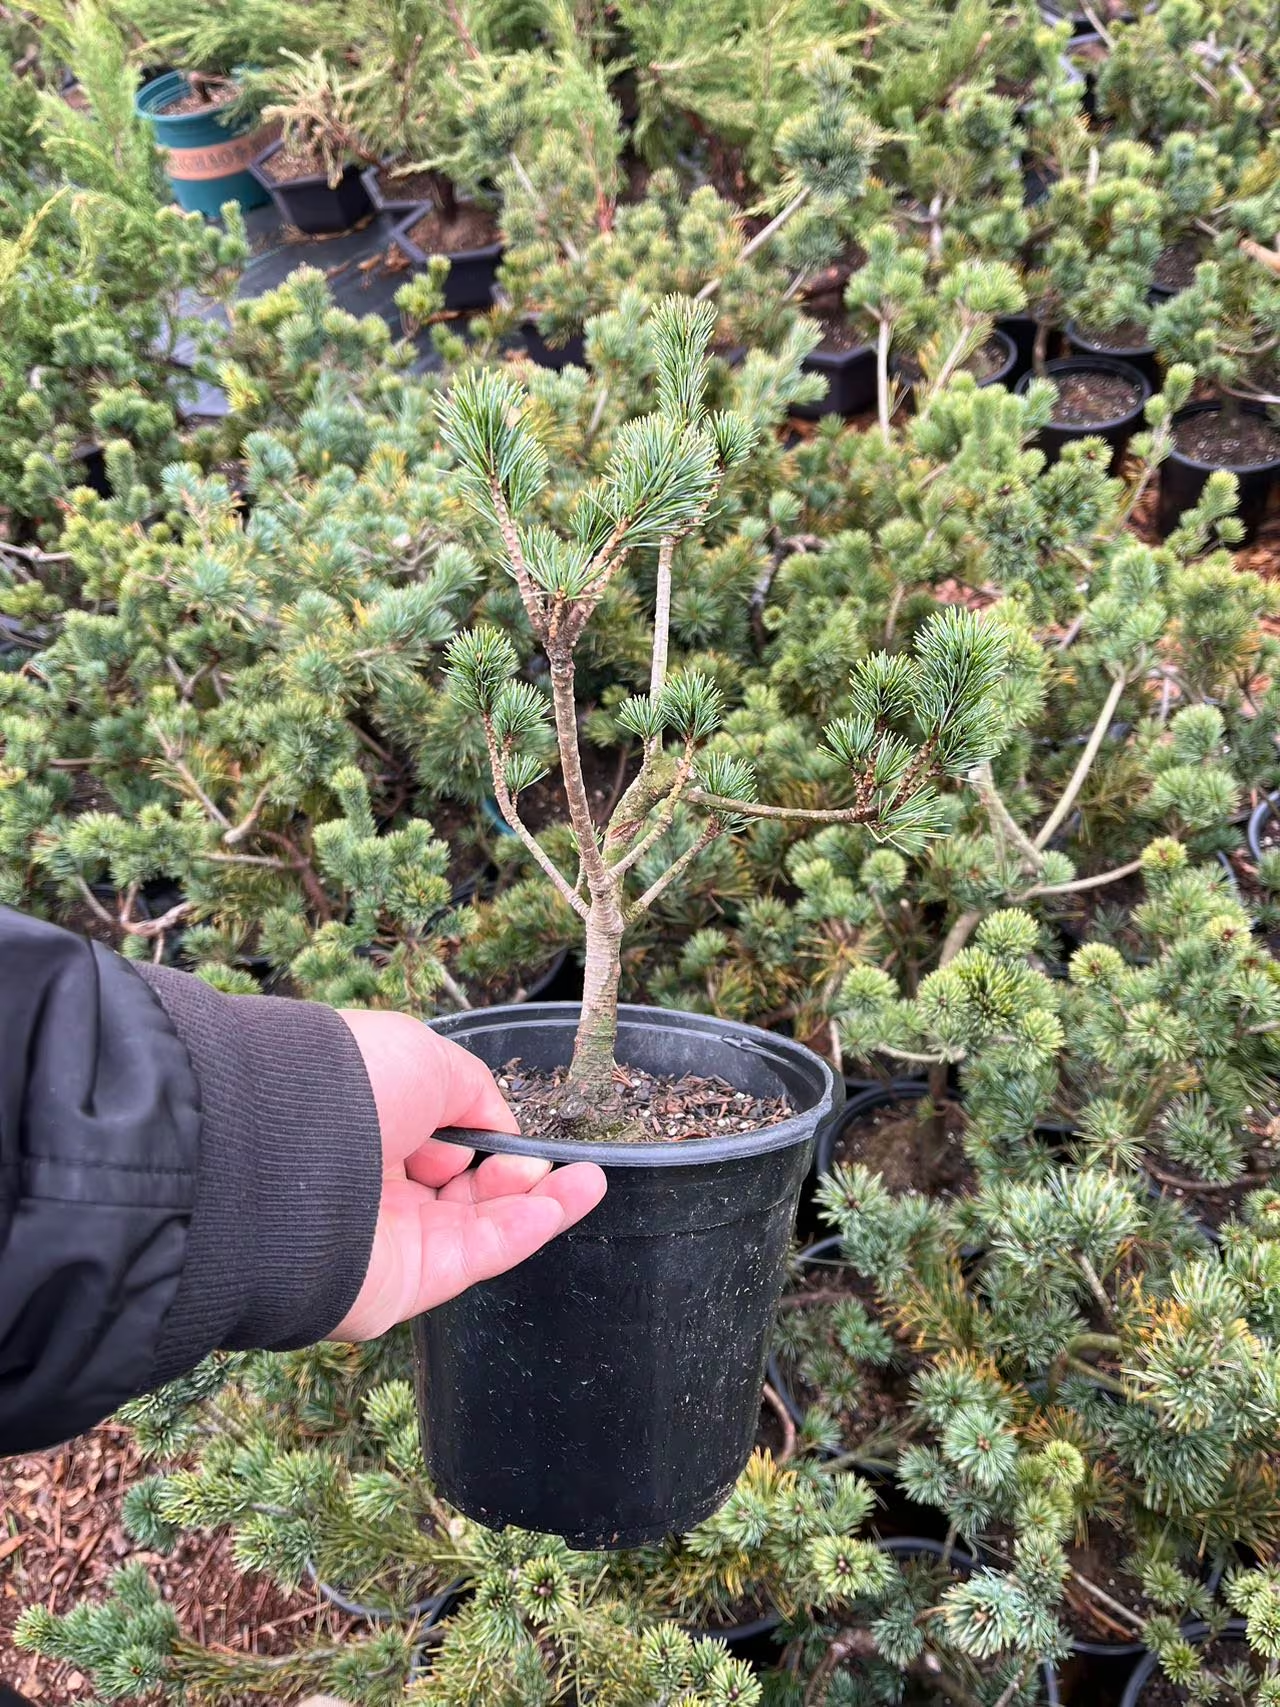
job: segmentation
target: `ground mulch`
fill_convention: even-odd
[[[358,1623],[337,1613],[311,1590],[288,1597],[262,1575],[241,1573],[233,1564],[230,1537],[185,1536],[169,1557],[139,1549],[125,1533],[120,1514],[123,1494],[148,1472],[127,1430],[107,1424],[66,1445],[47,1452],[0,1461],[0,1679],[43,1707],[66,1707],[93,1699],[91,1680],[72,1667],[16,1650],[12,1632],[23,1610],[37,1604],[63,1614],[79,1601],[103,1598],[109,1578],[126,1563],[145,1563],[188,1636],[234,1653],[281,1654],[315,1630],[340,1638]]]

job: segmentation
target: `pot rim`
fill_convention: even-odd
[[[1175,460],[1191,468],[1242,473],[1257,472],[1280,469],[1280,455],[1260,462],[1239,463],[1233,462],[1208,462],[1187,455],[1171,441],[1168,460]],[[1222,404],[1218,401],[1207,400],[1191,404],[1176,412],[1173,418],[1173,425],[1199,415],[1221,412]],[[1271,422],[1265,406],[1243,400],[1240,412]]]
[[[897,1102],[919,1100],[929,1094],[928,1082],[924,1079],[902,1076],[846,1096],[842,1107],[833,1108],[831,1117],[825,1120],[820,1130],[814,1161],[814,1171],[820,1178],[828,1175],[834,1165],[834,1150],[836,1142],[861,1115]]]
[[[435,1137],[489,1153],[530,1155],[558,1162],[592,1161],[606,1167],[681,1168],[753,1157],[811,1142],[817,1128],[839,1108],[843,1100],[843,1082],[828,1062],[798,1042],[744,1023],[676,1010],[622,1003],[619,1008],[619,1052],[625,1057],[626,1030],[680,1031],[698,1033],[706,1043],[788,1064],[817,1077],[818,1090],[811,1105],[786,1119],[747,1134],[673,1142],[611,1143],[530,1137],[457,1128],[443,1128]],[[468,1031],[522,1027],[572,1034],[582,1006],[576,1002],[510,1004],[441,1016],[429,1022],[431,1029],[465,1047]]]
[[[1017,382],[1016,393],[1023,396],[1034,379],[1075,371],[1098,371],[1115,374],[1138,387],[1140,393],[1135,403],[1120,415],[1088,423],[1072,424],[1050,422],[1045,431],[1062,432],[1081,437],[1095,436],[1126,425],[1140,416],[1152,393],[1150,382],[1141,371],[1121,359],[1103,355],[1084,354],[1057,358],[1046,363],[1043,375],[1037,375],[1033,368]]]
[[[1091,333],[1073,318],[1065,324],[1063,330],[1067,338],[1077,345],[1081,354],[1088,356],[1096,355],[1106,356],[1122,361],[1127,361],[1132,357],[1147,357],[1156,355],[1155,346],[1149,343],[1129,346],[1113,350],[1104,348],[1091,341]]]
[[[282,179],[272,179],[262,169],[266,162],[277,154],[284,145],[284,137],[277,138],[255,156],[248,168],[268,192],[291,188],[323,188],[336,195],[341,185],[342,179],[336,187],[330,183],[327,175],[323,172]],[[349,161],[344,164],[343,175],[358,169],[358,162]]]
[[[1264,851],[1261,844],[1261,837],[1265,824],[1273,817],[1280,821],[1280,789],[1265,794],[1249,815],[1246,834],[1249,850],[1255,860],[1261,859]]]
[[[389,238],[414,266],[425,266],[438,254],[455,265],[460,262],[498,261],[504,253],[504,244],[500,236],[494,243],[457,251],[424,250],[410,235],[410,230],[430,209],[430,204],[424,202],[411,207],[408,213],[395,224]]]
[[[191,85],[187,71],[173,69],[142,85],[134,92],[134,112],[149,122],[158,121],[173,125],[182,125],[190,121],[203,123],[211,119],[223,129],[232,128],[226,117],[234,106],[234,102],[225,103],[214,108],[209,112],[196,111],[191,113],[167,114],[157,109],[182,92],[190,93]],[[249,121],[242,116],[233,122],[246,131],[249,127]],[[239,87],[237,78],[229,77],[225,80]]]

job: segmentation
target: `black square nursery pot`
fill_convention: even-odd
[[[278,181],[265,167],[284,148],[283,140],[277,140],[251,162],[250,171],[270,196],[284,222],[309,235],[331,234],[348,230],[374,211],[361,170],[356,164],[347,164],[336,187],[323,172]]]
[[[501,240],[485,245],[455,252],[439,251],[451,262],[444,288],[444,308],[450,311],[485,309],[491,306],[493,291],[504,250]],[[392,231],[392,242],[415,270],[426,270],[434,252],[425,251],[411,234],[428,209],[416,206]]]
[[[796,1204],[818,1129],[843,1099],[843,1085],[826,1062],[790,1039],[714,1017],[624,1006],[617,1059],[658,1075],[719,1076],[738,1089],[764,1098],[786,1094],[797,1112],[782,1122],[740,1136],[620,1145],[482,1134],[482,1150],[602,1164],[609,1178],[608,1194],[592,1213],[529,1261],[414,1320],[419,1405],[428,1471],[441,1496],[484,1525],[550,1532],[584,1549],[634,1547],[692,1528],[722,1504],[749,1458],[757,1426],[770,1330],[783,1286]],[[469,1011],[434,1022],[436,1029],[496,1069],[515,1059],[543,1072],[568,1063],[578,1019],[578,1004],[548,1004]]]

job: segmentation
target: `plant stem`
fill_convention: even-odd
[[[1070,812],[1090,772],[1128,682],[1127,674],[1122,673],[1114,679],[1081,757],[1057,805],[1034,839],[1034,846],[1037,851],[1043,850]]]
[[[889,390],[889,356],[891,340],[891,327],[887,318],[881,318],[877,338],[877,386],[879,421],[882,434],[887,444],[891,442],[892,435]]]
[[[650,698],[656,700],[665,683],[668,661],[672,587],[672,570],[675,542],[675,535],[668,534],[663,536],[659,545],[653,646],[651,670]]]
[[[737,265],[748,260],[782,228],[809,197],[810,190],[806,185],[797,194],[764,228],[743,247],[737,258]],[[708,300],[717,292],[723,281],[719,276],[707,281],[695,295],[694,301]]]

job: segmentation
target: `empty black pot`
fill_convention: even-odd
[[[373,208],[361,170],[356,164],[347,164],[336,187],[323,172],[280,181],[274,178],[266,168],[268,162],[280,152],[284,142],[278,140],[256,157],[249,167],[253,176],[270,195],[283,221],[304,233],[314,235],[346,231],[372,212]]]
[[[827,381],[827,395],[819,402],[794,405],[791,412],[800,418],[815,419],[827,414],[856,415],[876,406],[877,391],[875,350],[870,345],[860,344],[851,349],[826,351],[817,348],[802,363],[803,372],[821,374]]]
[[[1178,526],[1183,513],[1197,503],[1211,472],[1221,467],[1236,475],[1239,491],[1237,514],[1244,526],[1244,542],[1253,540],[1265,516],[1273,487],[1280,473],[1280,458],[1257,464],[1212,464],[1196,460],[1179,451],[1175,444],[1161,466],[1157,525],[1166,536]],[[1219,412],[1221,405],[1215,402],[1195,403],[1178,412],[1174,425],[1200,415]],[[1265,420],[1270,419],[1263,405],[1242,404],[1244,414]]]
[[[446,310],[459,311],[487,308],[491,303],[498,268],[504,252],[504,245],[499,241],[475,249],[458,251],[447,256],[450,266],[444,289],[444,306]],[[420,270],[428,266],[432,256],[417,243],[411,234],[413,228],[423,216],[423,208],[415,208],[392,231],[392,241],[414,268]]]
[[[1161,367],[1154,346],[1146,344],[1123,347],[1110,347],[1096,342],[1074,322],[1068,322],[1065,331],[1066,341],[1071,354],[1085,356],[1101,356],[1122,361],[1134,368],[1145,377],[1153,389],[1157,389],[1162,381]]]
[[[1143,408],[1151,393],[1151,387],[1143,375],[1127,364],[1110,357],[1093,355],[1061,358],[1045,363],[1045,377],[1052,379],[1072,373],[1104,372],[1111,373],[1130,381],[1138,388],[1139,396],[1132,406],[1112,419],[1082,425],[1050,424],[1041,431],[1036,442],[1049,463],[1056,461],[1066,444],[1090,437],[1102,438],[1111,448],[1111,467],[1118,461],[1141,420]],[[1035,376],[1028,372],[1018,382],[1016,390],[1024,394]]]
[[[521,323],[521,336],[526,353],[535,364],[553,371],[560,371],[570,365],[586,367],[585,335],[580,332],[572,335],[563,344],[551,344],[544,338],[535,319],[530,318]]]
[[[817,1129],[843,1093],[827,1063],[790,1039],[708,1016],[624,1006],[617,1059],[660,1075],[716,1076],[756,1096],[787,1095],[797,1112],[782,1122],[740,1137],[616,1145],[482,1134],[477,1141],[487,1151],[600,1162],[609,1176],[609,1191],[598,1209],[532,1259],[415,1320],[417,1381],[428,1470],[441,1496],[490,1528],[511,1525],[560,1535],[577,1547],[614,1549],[647,1544],[694,1526],[723,1502],[750,1456],[758,1422],[769,1333],[783,1282],[796,1203]],[[435,1021],[435,1028],[496,1068],[518,1058],[527,1069],[549,1071],[569,1061],[579,1013],[575,1003],[474,1010]]]

